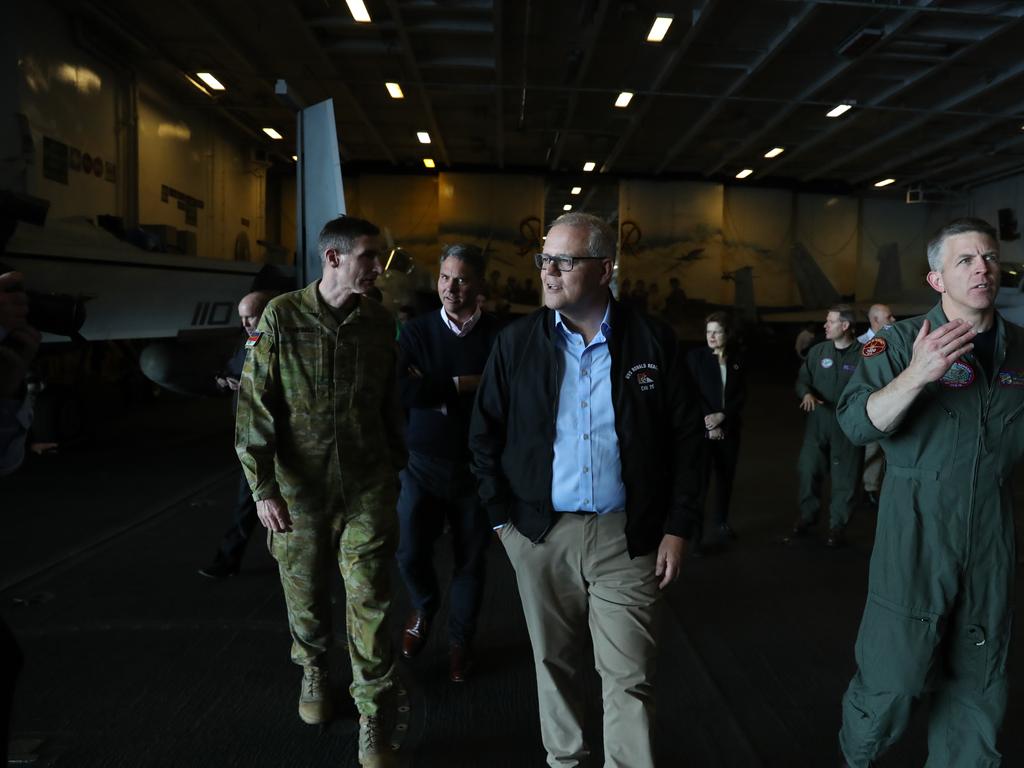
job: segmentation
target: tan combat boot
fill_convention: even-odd
[[[328,686],[326,669],[312,665],[304,667],[298,709],[300,719],[307,724],[321,724],[329,721],[331,717],[331,704]]]
[[[359,744],[358,755],[360,766],[364,768],[394,768],[397,764],[397,759],[391,747],[387,730],[384,724],[384,718],[379,715],[361,715],[359,721]]]

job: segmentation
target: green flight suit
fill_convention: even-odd
[[[840,428],[836,418],[836,404],[858,365],[861,345],[855,341],[847,348],[839,350],[831,340],[812,346],[798,372],[796,394],[801,398],[810,393],[823,402],[807,415],[804,439],[798,462],[798,487],[800,519],[809,525],[817,521],[821,504],[821,486],[827,472],[831,478],[830,528],[840,530],[845,528],[851,517],[859,484],[863,461],[863,449],[853,445]]]
[[[927,385],[893,431],[878,431],[866,415],[868,395],[889,383],[910,364],[913,343],[925,317],[903,321],[879,334],[886,348],[864,359],[839,402],[839,423],[858,445],[879,440],[886,455],[887,472],[883,482],[875,542],[870,564],[867,601],[855,647],[858,669],[843,698],[843,724],[839,739],[849,765],[862,768],[897,740],[906,727],[914,697],[931,693],[928,767],[1001,765],[995,739],[1005,712],[1007,695],[1006,663],[1011,631],[1015,564],[1011,472],[1024,451],[1024,330],[997,317],[992,371],[984,372],[972,354],[955,363],[941,380]],[[939,304],[927,316],[933,330],[948,322]]]
[[[236,419],[236,449],[256,501],[280,495],[287,503],[294,525],[290,533],[270,533],[270,550],[277,561],[287,607],[294,663],[320,666],[331,643],[331,611],[327,565],[336,561],[345,584],[347,637],[353,673],[351,693],[361,714],[376,714],[381,697],[394,684],[394,669],[385,619],[390,603],[390,568],[396,548],[398,472],[406,458],[396,380],[397,349],[392,315],[375,301],[361,296],[355,308],[340,324],[313,284],[270,301],[253,336],[242,375]]]

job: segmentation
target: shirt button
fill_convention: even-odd
[[[584,441],[589,440],[589,434],[585,433],[582,437]]]
[[[581,375],[582,377],[586,377],[588,373],[587,369],[582,369],[581,371]]]
[[[585,499],[583,503],[584,505],[588,505],[590,504],[590,500],[589,499]]]
[[[586,408],[588,404],[585,400],[581,402],[581,407]]]
[[[589,472],[589,468],[588,466],[584,466],[582,469],[583,473],[587,473]]]

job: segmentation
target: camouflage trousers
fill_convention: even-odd
[[[289,504],[293,525],[292,532],[270,534],[270,550],[278,564],[292,639],[291,659],[301,666],[326,664],[326,655],[332,640],[332,612],[329,578],[335,561],[343,579],[346,599],[346,630],[353,677],[350,693],[361,715],[376,715],[381,702],[395,682],[395,668],[388,635],[387,616],[391,599],[390,570],[396,547],[397,518],[396,513],[397,489],[377,487],[343,502],[306,508],[299,499]]]

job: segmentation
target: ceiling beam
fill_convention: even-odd
[[[980,38],[970,45],[959,50],[941,63],[931,68],[923,69],[914,76],[898,82],[882,93],[873,98],[866,106],[871,107],[880,106],[889,100],[907,92],[916,85],[929,78],[935,76],[973,52],[979,50],[981,46],[1003,33],[1019,26],[1022,20],[1019,16],[1016,20],[1003,25]],[[784,156],[773,162],[771,172],[775,174],[805,152],[823,142],[827,141],[861,121],[868,112],[859,107],[854,112],[800,145],[787,150]]]
[[[345,81],[341,77],[333,62],[321,45],[319,40],[310,28],[296,5],[290,1],[277,4],[277,8],[291,18],[290,28],[303,38],[306,49],[315,56],[319,63],[318,73],[322,79],[330,80],[329,87],[341,95],[347,104],[341,108],[351,112],[380,149],[390,164],[397,165],[396,157],[387,145]],[[343,147],[346,139],[339,136],[339,145]]]
[[[630,116],[628,125],[600,168],[601,173],[610,172],[621,154],[643,122],[664,82],[669,78],[706,25],[720,0],[705,0],[699,9],[694,9],[692,23],[683,39],[671,52],[655,77],[649,90],[651,96],[644,99],[640,107]]]
[[[838,156],[833,160],[800,177],[800,181],[807,181],[824,176],[830,171],[854,160],[906,134],[919,128],[930,120],[933,113],[942,113],[960,106],[1021,76],[1024,71],[1024,60],[1001,72],[992,79],[956,94],[936,105],[928,111],[892,129],[870,141]]]
[[[774,59],[788,42],[802,29],[815,11],[815,5],[806,5],[787,20],[785,27],[769,44],[767,49],[763,51],[729,87],[709,108],[701,110],[700,117],[690,125],[689,129],[669,148],[662,160],[655,170],[655,174],[662,174],[675,159],[704,129],[719,113],[726,104],[728,98],[746,86],[752,78]]]
[[[395,25],[398,36],[401,43],[401,49],[413,81],[419,95],[427,120],[432,142],[436,145],[439,158],[446,167],[451,165],[447,149],[417,63],[413,51],[409,36],[402,22],[401,12],[396,0],[385,0],[391,19]]]
[[[597,10],[586,30],[582,44],[584,52],[584,57],[577,71],[575,81],[572,88],[562,127],[556,134],[555,146],[551,156],[550,168],[555,171],[559,168],[566,142],[566,138],[570,131],[573,123],[580,93],[579,89],[584,82],[597,49],[597,41],[610,5],[610,0],[600,0]]]
[[[878,0],[782,0],[788,2],[809,3],[819,5],[845,6],[865,8],[877,11],[882,10],[904,11],[908,10],[908,6],[896,0],[885,2]],[[992,10],[991,6],[974,9],[933,5],[923,9],[929,13],[990,18],[995,17],[1014,18],[1017,10]],[[1005,7],[1008,3],[1000,3]]]
[[[1024,172],[1024,156],[1022,156],[993,167],[993,166],[983,170],[966,174],[952,181],[951,186],[955,187],[972,188],[1020,173]]]
[[[721,156],[717,162],[704,170],[704,176],[710,176],[716,173],[736,157],[747,153],[785,120],[804,102],[811,99],[827,86],[862,60],[869,54],[884,45],[890,36],[897,34],[911,23],[917,16],[916,10],[925,7],[935,0],[919,0],[914,10],[908,10],[891,25],[886,27],[886,35],[872,45],[861,57],[841,61],[801,91],[794,101],[777,112],[758,130],[735,148]],[[771,169],[771,173],[776,173],[777,167],[782,163],[775,163]]]
[[[1007,150],[1012,149],[1024,142],[1024,131],[1021,131],[1016,135],[957,158],[940,166],[931,169],[926,173],[917,175],[907,181],[908,184],[923,182],[940,181],[939,177],[954,168],[984,159],[991,161],[994,157]],[[958,139],[962,138],[958,133]]]
[[[878,165],[870,171],[862,174],[852,180],[852,184],[859,184],[869,180],[879,178],[882,174],[891,175],[892,170],[905,167],[917,160],[927,157],[939,150],[970,138],[982,132],[995,127],[1002,123],[1009,123],[1012,118],[1024,111],[1024,100],[1012,107],[989,119],[973,124],[953,133],[946,133],[939,139],[930,143],[916,148],[910,154],[901,154],[894,162]],[[1022,138],[1018,135],[1013,137],[1009,145],[1015,145]]]

